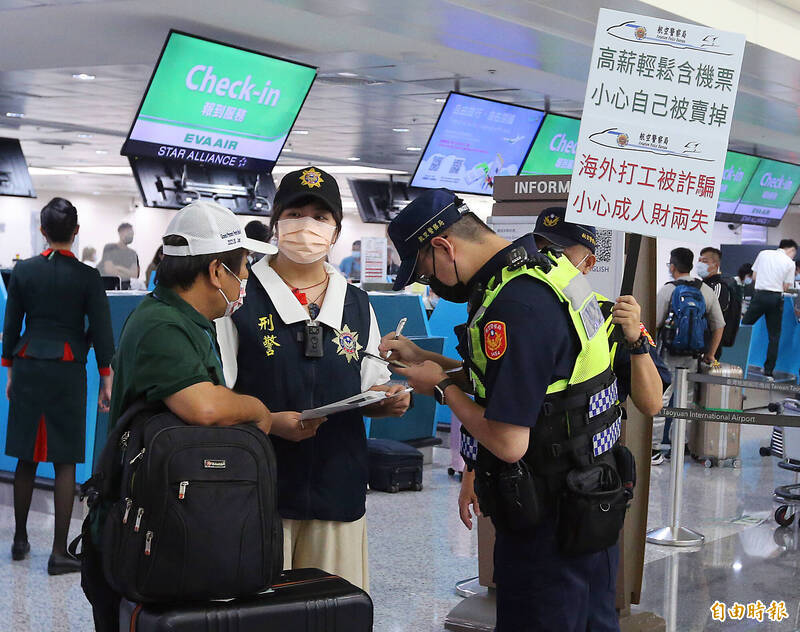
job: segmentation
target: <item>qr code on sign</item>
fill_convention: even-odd
[[[597,229],[597,241],[595,255],[598,262],[608,263],[611,261],[612,251],[612,230],[606,229]]]

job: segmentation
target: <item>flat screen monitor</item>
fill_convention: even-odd
[[[269,172],[274,166],[316,76],[316,68],[175,31],[170,31],[121,153],[128,156],[143,156],[214,167]]]
[[[362,221],[366,223],[381,223],[388,224],[407,205],[417,197],[422,190],[415,189],[402,182],[392,182],[384,180],[364,179],[350,179],[349,185],[361,217]]]
[[[580,125],[580,119],[547,113],[530,150],[524,162],[519,175],[572,175]]]
[[[238,214],[270,216],[276,189],[272,175],[237,170],[196,165],[188,165],[140,157],[136,158],[130,157],[129,161],[144,204],[149,207],[172,209],[179,209],[199,198],[214,200]]]
[[[517,176],[544,116],[544,111],[453,92],[449,95],[411,181],[412,186],[423,188],[446,188],[456,192],[491,195],[495,176]]]
[[[778,226],[800,185],[800,166],[775,160],[762,158],[736,209],[734,221],[741,223],[756,224],[766,226]]]
[[[19,140],[8,138],[0,138],[0,195],[7,196],[30,197],[36,197],[30,177],[26,161]]]
[[[736,219],[735,212],[738,205],[759,164],[760,158],[750,155],[732,151],[728,151],[722,176],[716,220],[726,222],[741,221]]]

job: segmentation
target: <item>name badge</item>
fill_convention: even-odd
[[[588,339],[592,339],[603,326],[605,320],[598,302],[594,294],[579,313],[585,329]]]

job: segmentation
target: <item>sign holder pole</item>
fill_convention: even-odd
[[[681,418],[673,420],[672,460],[672,478],[670,488],[671,503],[669,516],[670,522],[669,526],[662,527],[648,532],[647,539],[649,543],[668,546],[685,547],[701,545],[704,541],[704,535],[680,525],[683,484],[684,446],[685,441],[686,419]],[[688,392],[689,388],[688,369],[678,367],[675,371],[675,399],[680,408],[686,408],[688,404]]]
[[[632,294],[636,270],[638,263],[642,237],[639,233],[630,233],[626,256],[622,282],[620,292],[622,296]]]

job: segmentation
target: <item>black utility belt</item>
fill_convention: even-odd
[[[549,481],[546,477],[535,474],[528,463],[522,460],[512,464],[500,463],[492,471],[476,468],[475,490],[483,514],[490,517],[498,530],[523,532],[534,528],[555,511],[557,519],[557,538],[560,552],[565,555],[583,555],[601,551],[615,544],[623,524],[626,511],[632,498],[636,479],[635,464],[632,453],[618,442],[610,452],[612,459],[604,459],[583,467],[574,467],[558,475],[559,481]],[[551,491],[552,487],[558,490],[554,495]]]

